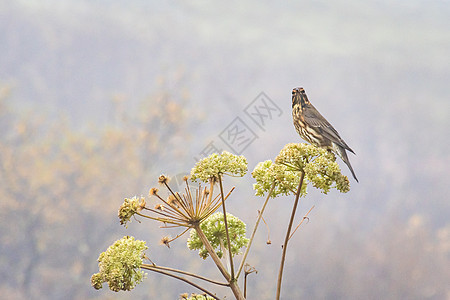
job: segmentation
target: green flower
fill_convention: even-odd
[[[275,187],[270,197],[275,197],[281,194],[284,195],[295,194],[300,180],[300,173],[304,171],[305,177],[301,192],[302,197],[307,194],[306,187],[308,182],[323,193],[327,194],[331,188],[335,187],[341,192],[348,192],[350,188],[348,178],[342,175],[334,154],[315,146],[302,143],[297,144],[293,143],[286,145],[275,159],[275,163],[268,161],[262,162],[257,165],[251,175],[257,180],[254,186],[257,196],[261,196],[270,190],[275,182]]]
[[[305,166],[311,162],[317,157],[322,156],[327,158],[327,160],[334,162],[336,159],[333,154],[325,150],[326,149],[319,148],[313,145],[302,143],[291,143],[286,145],[280,152],[274,161],[278,164],[282,164],[287,166],[293,171],[299,171],[303,170]]]
[[[262,196],[271,189],[273,183],[275,183],[275,187],[270,196],[274,198],[279,195],[288,195],[295,192],[299,184],[300,178],[299,172],[291,170],[290,168],[284,165],[274,163],[270,160],[261,162],[257,165],[251,175],[256,179],[256,183],[253,186],[257,196]],[[303,182],[301,194],[306,194],[306,182]]]
[[[118,214],[118,216],[120,220],[120,224],[123,225],[127,226],[127,221],[128,223],[133,215],[141,211],[145,206],[146,204],[144,196],[139,198],[135,196],[133,198],[129,199],[130,198],[125,198],[124,203],[120,206]]]
[[[191,294],[191,296],[190,296],[187,294],[183,294],[185,295],[181,295],[181,299],[184,300],[211,300],[216,299],[208,295]]]
[[[217,212],[201,223],[200,227],[206,236],[211,245],[215,250],[220,259],[223,255],[223,248],[228,249],[228,245],[226,236],[226,232],[223,217],[223,213]],[[239,254],[241,248],[246,246],[249,240],[245,237],[246,231],[246,224],[236,217],[228,213],[227,214],[227,222],[231,245],[231,251],[233,255]],[[195,229],[191,229],[189,238],[187,244],[189,249],[194,250],[199,249],[199,255],[204,259],[208,258],[208,253]]]
[[[91,284],[96,289],[101,289],[104,282],[108,283],[110,290],[117,292],[121,290],[128,291],[132,289],[143,280],[145,274],[140,268],[142,264],[142,259],[144,255],[144,251],[148,248],[143,241],[136,240],[132,237],[126,236],[119,240],[118,240],[105,251],[101,253],[98,259],[99,265],[99,273],[93,274],[91,278]]]
[[[195,167],[191,171],[191,180],[194,181],[201,180],[199,181],[207,182],[211,179],[215,181],[218,179],[219,174],[241,177],[245,175],[248,169],[247,166],[247,159],[243,156],[238,156],[230,153],[226,151],[223,151],[222,154],[215,153],[203,159],[196,163]]]
[[[349,181],[347,176],[341,174],[340,168],[338,164],[335,160],[334,154],[330,154],[334,159],[331,160],[324,156],[320,156],[310,163],[305,166],[305,172],[306,180],[310,182],[315,188],[320,189],[322,193],[327,194],[331,188],[335,187],[338,190],[343,193],[349,192],[350,188]]]

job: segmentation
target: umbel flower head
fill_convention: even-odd
[[[144,208],[146,204],[145,199],[144,197],[139,197],[139,198],[135,196],[132,198],[125,198],[124,203],[120,206],[118,214],[118,216],[120,220],[120,224],[126,226],[129,221],[134,214],[138,213]]]
[[[214,300],[214,298],[208,295],[201,295],[192,293],[190,297],[187,293],[180,295],[180,299],[183,300]]]
[[[105,251],[101,253],[98,259],[99,265],[99,273],[93,274],[91,278],[91,284],[96,289],[101,289],[104,282],[108,283],[110,290],[117,292],[121,290],[128,291],[132,289],[143,280],[145,274],[140,268],[143,262],[144,252],[147,248],[144,241],[136,240],[132,237],[126,236],[119,240],[118,240]]]
[[[215,182],[219,179],[219,175],[227,175],[241,177],[245,175],[248,169],[247,166],[248,164],[246,158],[243,156],[238,156],[230,153],[226,151],[223,151],[222,154],[215,153],[199,161],[191,171],[191,179],[194,181],[201,180],[199,181],[207,182],[211,180]]]
[[[344,193],[348,192],[350,187],[348,178],[341,173],[339,166],[336,161],[334,154],[315,146],[302,143],[290,143],[284,147],[276,158],[275,162],[269,161],[262,162],[257,165],[251,175],[257,180],[254,188],[258,196],[263,195],[270,190],[274,183],[275,187],[270,196],[275,197],[281,194],[284,195],[295,194],[300,180],[300,173],[305,172],[305,178],[301,191],[301,195],[305,195],[308,182],[325,194],[333,187]]]
[[[139,199],[135,197],[130,199],[126,199],[119,210],[119,216],[121,224],[125,224],[130,220],[132,216],[137,215],[164,223],[165,227],[174,227],[178,226],[190,228],[195,224],[200,223],[216,211],[221,206],[221,199],[220,195],[213,196],[213,183],[210,183],[209,189],[203,188],[200,183],[198,189],[191,189],[186,176],[185,181],[186,184],[185,191],[181,194],[172,190],[168,184],[169,178],[162,174],[157,181],[169,190],[170,194],[167,199],[162,198],[157,188],[150,189],[149,195],[154,196],[161,202],[152,208],[145,206],[145,201],[143,197]],[[232,188],[225,197],[225,201],[229,196],[234,188]],[[151,215],[146,214],[143,212],[150,212]]]
[[[228,246],[224,221],[224,216],[222,212],[216,212],[203,222],[200,226],[211,245],[216,251],[219,258],[222,258],[223,254],[223,249],[228,249]],[[241,248],[247,246],[249,239],[245,238],[246,230],[246,224],[239,219],[231,214],[227,213],[227,220],[229,235],[230,235],[231,251],[233,255],[239,254]],[[200,257],[204,259],[208,258],[208,253],[196,231],[197,230],[191,229],[189,238],[187,244],[189,249],[193,250],[198,249]]]

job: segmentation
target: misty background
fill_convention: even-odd
[[[99,292],[90,287],[90,276],[98,271],[97,256],[116,240],[127,234],[148,242],[147,255],[157,264],[195,271],[214,278],[221,278],[213,265],[185,247],[187,235],[173,242],[170,249],[157,244],[162,236],[179,232],[160,229],[154,221],[132,222],[127,229],[120,226],[116,213],[124,198],[147,194],[161,173],[175,177],[189,171],[210,141],[219,149],[234,152],[219,136],[237,116],[258,136],[242,153],[249,161],[249,172],[243,179],[225,178],[225,187],[237,186],[226,209],[246,222],[249,236],[264,199],[253,196],[251,172],[258,162],[274,158],[286,143],[302,142],[291,123],[291,88],[303,86],[311,102],[333,125],[357,155],[348,155],[360,182],[356,184],[346,166],[338,159],[343,173],[350,177],[351,191],[345,195],[333,190],[326,196],[309,187],[309,194],[300,201],[297,222],[315,204],[308,223],[303,225],[290,242],[283,281],[282,299],[450,299],[450,246],[449,155],[450,101],[448,93],[450,78],[450,1],[413,0],[240,2],[172,1],[16,1],[0,1],[0,294],[10,299],[177,299],[182,292],[199,292],[180,282],[149,272],[146,279],[131,292],[112,293],[105,284]],[[248,299],[274,299],[281,246],[294,197],[271,199],[265,216],[272,244],[266,246],[267,228],[261,225],[248,262],[259,271],[249,276]],[[281,113],[271,116],[263,128],[254,123],[243,110],[262,92],[277,105]],[[217,289],[219,295],[233,297],[225,290]]]

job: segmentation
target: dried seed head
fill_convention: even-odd
[[[160,245],[164,245],[168,247],[169,249],[170,247],[170,245],[169,244],[171,240],[169,236],[164,236],[166,237],[161,238],[160,243]]]
[[[168,183],[170,179],[170,178],[165,175],[164,176],[163,174],[159,176],[158,181],[159,184],[168,184]]]
[[[156,195],[158,193],[158,189],[156,188],[151,188],[149,191],[149,196]]]
[[[168,204],[174,207],[179,207],[178,202],[178,201],[172,194],[168,196],[167,200]]]
[[[187,175],[183,177],[183,181],[187,182],[189,178],[189,176]]]
[[[162,210],[160,211],[164,210],[164,208],[163,204],[158,204],[156,205],[155,205],[154,209],[158,210]]]

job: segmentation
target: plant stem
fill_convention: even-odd
[[[261,210],[258,217],[248,244],[245,251],[241,262],[237,273],[236,278],[239,278],[240,274],[243,269],[248,254],[251,246],[258,227],[261,220],[266,206],[275,187],[275,183],[274,181]]]
[[[297,229],[301,226],[305,219],[309,219],[308,216],[309,214],[315,206],[313,205],[310,209],[304,216],[293,232],[291,234],[289,238],[290,240],[295,233]]]
[[[243,300],[246,298],[244,298],[240,289],[236,281],[237,280],[232,280],[230,275],[224,266],[209,242],[203,231],[201,229],[199,224],[194,224],[193,227],[196,231],[200,238],[203,244],[211,257],[221,273],[229,284],[232,291],[237,300]]]
[[[202,276],[189,272],[172,268],[154,265],[147,264],[143,264],[142,267],[147,269],[154,268],[152,269],[157,269],[165,271],[174,272],[193,277],[199,279],[203,280],[210,283],[223,286],[229,286],[229,284],[227,283],[219,282]]]
[[[244,296],[246,299],[247,295],[247,275],[249,274],[245,274],[244,277]]]
[[[222,179],[220,172],[218,175],[219,177],[219,182],[221,195],[223,211],[224,216],[224,220],[226,235],[228,246],[229,257],[231,273],[231,280],[235,280],[234,273],[233,255],[232,253],[230,239],[227,221],[226,211],[225,204],[225,199],[223,190]]]
[[[296,211],[299,200],[300,195],[304,177],[305,174],[304,171],[301,171],[300,180],[294,203],[294,204],[291,215],[290,220],[286,234],[285,240],[283,245],[281,261],[279,271],[277,285],[276,300],[280,300],[281,288],[282,278],[287,248],[288,243]]]
[[[202,287],[191,281],[183,277],[161,270],[150,265],[142,265],[141,268],[151,271],[159,273],[178,279],[187,283],[206,293],[215,299],[219,299],[216,295]]]
[[[213,260],[228,283],[231,279],[230,275],[212,247],[204,233],[201,229],[199,224],[194,224],[193,226],[206,249]]]

